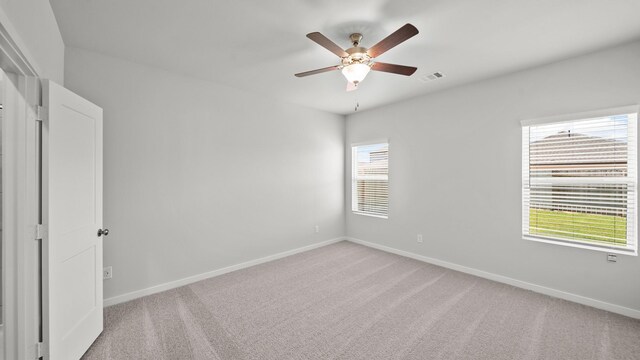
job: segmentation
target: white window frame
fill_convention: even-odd
[[[388,219],[390,211],[390,199],[388,199],[387,210],[386,216],[357,210],[358,195],[356,183],[357,165],[357,158],[356,147],[378,144],[387,144],[388,150],[390,154],[390,143],[389,139],[379,139],[370,141],[354,143],[351,144],[351,209],[353,214],[383,219]],[[390,192],[390,172],[388,169],[387,176],[387,182]]]
[[[585,242],[547,238],[539,236],[528,235],[525,230],[529,223],[529,209],[527,208],[525,196],[525,186],[529,186],[529,138],[525,139],[525,130],[528,134],[528,127],[536,125],[566,122],[618,115],[635,113],[638,117],[637,121],[640,122],[639,105],[629,105],[620,107],[610,108],[578,113],[560,115],[521,121],[522,129],[522,183],[521,188],[522,196],[521,200],[522,210],[522,238],[526,240],[597,251],[636,256],[638,255],[638,203],[637,196],[638,184],[637,163],[635,167],[636,171],[635,178],[627,183],[634,195],[633,212],[633,219],[627,219],[627,225],[628,229],[632,228],[634,233],[633,248],[623,248],[601,244],[589,244]],[[636,123],[636,143],[635,147],[636,151],[636,160],[637,162],[638,143],[639,141],[637,136],[638,128]]]

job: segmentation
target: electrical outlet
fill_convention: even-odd
[[[617,255],[613,254],[607,254],[607,261],[610,262],[617,262]]]
[[[423,243],[423,238],[422,234],[418,234],[417,237],[417,242],[419,243]]]
[[[112,266],[108,266],[103,268],[103,279],[111,279],[112,277]]]
[[[319,233],[320,232],[320,228],[319,225],[315,225],[315,233]]]

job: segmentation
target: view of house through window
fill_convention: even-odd
[[[352,210],[356,213],[384,217],[388,216],[389,193],[388,180],[388,167],[389,147],[388,143],[379,143],[375,144],[352,146]]]
[[[573,243],[608,250],[614,249],[636,253],[636,162],[636,136],[637,114],[629,113],[602,117],[535,125],[523,126],[523,235],[528,238]]]

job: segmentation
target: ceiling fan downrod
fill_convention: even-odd
[[[362,40],[363,36],[362,34],[358,33],[354,33],[350,35],[350,39],[354,47],[358,47]]]

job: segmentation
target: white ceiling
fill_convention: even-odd
[[[50,0],[67,46],[78,47],[187,75],[210,80],[282,100],[341,114],[352,113],[357,101],[361,110],[371,108],[445,88],[558,60],[640,38],[640,0],[282,0],[278,1],[260,0]],[[421,33],[379,57],[380,61],[415,66],[419,68],[412,78],[372,71],[357,91],[345,93],[346,81],[338,71],[295,79],[294,73],[338,64],[338,57],[304,37],[308,32],[319,31],[344,48],[349,47],[348,35],[353,32],[364,33],[362,45],[368,48],[407,22],[414,24]],[[436,71],[445,72],[446,78],[424,83],[420,78]]]

